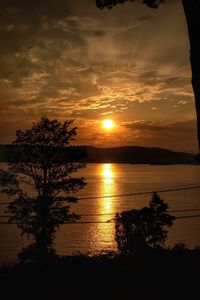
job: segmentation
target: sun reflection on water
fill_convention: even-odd
[[[101,174],[103,178],[103,182],[106,183],[111,184],[113,181],[114,176],[114,172],[111,164],[103,164],[102,167],[102,174]],[[105,193],[107,189],[109,189],[110,186],[105,184]]]
[[[98,205],[97,207],[99,216],[96,220],[100,223],[97,226],[96,236],[98,236],[97,243],[102,250],[106,248],[108,249],[108,245],[110,244],[112,239],[112,245],[116,245],[114,239],[115,235],[115,226],[113,222],[108,222],[113,219],[116,208],[115,207],[115,202],[113,198],[107,196],[116,194],[116,165],[107,163],[99,165],[99,171],[98,171],[100,179],[100,191],[102,198],[98,200]]]
[[[115,171],[113,165],[111,164],[105,163],[107,164],[103,164],[101,168],[102,184],[102,194],[103,196],[107,196],[115,194]],[[107,214],[112,214],[113,212],[113,199],[108,197],[104,198],[103,198],[101,202],[101,209],[102,213]]]

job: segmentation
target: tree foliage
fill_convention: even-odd
[[[118,248],[119,251],[123,254],[133,254],[140,253],[145,250],[148,246],[153,247],[163,246],[167,236],[167,232],[166,227],[172,226],[175,219],[175,217],[167,213],[168,205],[160,197],[157,193],[153,193],[152,198],[149,204],[149,207],[145,207],[139,210],[135,209],[116,214],[115,220],[115,224],[116,232],[115,236]]]
[[[76,134],[77,127],[71,127],[73,120],[66,121],[62,124],[56,120],[50,120],[45,116],[38,122],[33,124],[32,128],[24,131],[20,130],[16,132],[16,140],[12,143],[14,160],[8,164],[8,170],[0,170],[0,178],[1,192],[13,198],[8,207],[8,211],[11,215],[9,222],[16,222],[22,233],[32,235],[34,239],[34,244],[27,249],[24,249],[24,254],[33,251],[37,257],[44,258],[54,253],[53,244],[55,233],[61,224],[71,222],[75,222],[78,216],[70,212],[70,203],[74,203],[78,200],[75,196],[76,192],[85,186],[84,178],[77,178],[71,175],[85,165],[81,161],[84,155],[83,150],[79,147],[68,146]]]
[[[96,3],[97,7],[103,9],[105,7],[109,8],[110,9],[114,6],[119,5],[117,4],[122,4],[126,2],[134,2],[134,0],[96,0]],[[143,0],[143,3],[152,8],[158,8],[158,7],[160,4],[165,2],[165,0]]]

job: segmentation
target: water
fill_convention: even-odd
[[[64,255],[72,253],[77,251],[94,253],[104,250],[116,250],[116,244],[114,238],[115,228],[113,222],[109,222],[113,217],[114,213],[133,208],[140,208],[148,204],[151,195],[107,197],[111,195],[120,195],[139,192],[159,190],[188,185],[196,185],[200,184],[200,166],[180,165],[157,166],[149,165],[113,164],[88,164],[87,168],[81,170],[77,175],[84,176],[87,182],[87,186],[79,194],[80,198],[97,197],[101,198],[80,200],[79,203],[71,205],[72,211],[82,215],[81,224],[76,224],[62,225],[56,236],[55,246],[58,253]],[[15,225],[0,225],[0,261],[15,261],[21,248],[32,241],[20,236],[20,232]],[[191,218],[189,219],[178,219],[169,231],[167,243],[169,245],[180,242],[184,242],[191,248],[200,243],[200,236],[199,232],[200,224],[200,218]],[[170,210],[191,209],[200,209],[200,189],[171,192],[164,192],[160,193],[161,197],[168,202]],[[195,212],[186,212],[176,213],[176,216],[191,215],[200,214],[200,210]],[[1,197],[1,201],[6,200],[5,196]],[[3,213],[3,206],[0,206],[2,216]]]

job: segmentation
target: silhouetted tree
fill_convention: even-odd
[[[192,72],[192,84],[194,92],[197,117],[197,134],[199,146],[200,149],[200,40],[199,36],[200,26],[200,0],[182,0],[183,5],[187,23],[190,42],[190,57]],[[96,6],[102,9],[103,7],[111,8],[116,5],[125,3],[126,2],[134,2],[134,0],[96,0]],[[158,8],[161,3],[165,2],[165,0],[143,0],[143,3],[152,8]]]
[[[121,254],[140,254],[145,251],[149,247],[156,248],[154,247],[163,246],[167,236],[167,231],[165,228],[173,225],[173,222],[176,218],[168,213],[167,214],[168,205],[160,197],[157,193],[153,193],[152,198],[149,204],[149,207],[145,207],[139,210],[135,209],[116,214],[115,219],[115,225],[116,231],[115,236],[118,248]]]
[[[79,147],[74,147],[68,145],[75,137],[77,128],[71,128],[72,120],[66,121],[62,124],[56,120],[50,120],[45,116],[38,122],[33,124],[32,128],[24,131],[20,130],[16,132],[16,140],[12,143],[13,151],[14,161],[9,163],[7,170],[0,170],[0,184],[2,188],[1,192],[15,198],[8,206],[8,211],[11,215],[9,222],[16,222],[22,233],[23,234],[33,235],[34,243],[22,251],[21,258],[26,257],[33,257],[42,261],[46,258],[55,253],[53,246],[55,233],[61,224],[71,222],[75,222],[78,216],[70,212],[70,203],[74,203],[78,200],[73,194],[86,185],[84,178],[80,178],[72,177],[73,173],[84,166],[80,159],[84,156],[83,150]]]

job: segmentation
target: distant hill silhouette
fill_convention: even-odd
[[[166,149],[153,147],[154,148],[135,146],[128,146],[108,148],[100,148],[89,146],[81,146],[87,153],[85,160],[85,162],[90,163],[121,163],[144,164],[192,164],[196,163],[194,159],[192,154],[181,152],[177,152]],[[11,159],[8,158],[13,158],[11,145],[0,145],[0,162],[7,162]],[[67,155],[67,148],[66,150],[66,157]]]
[[[192,154],[181,152],[175,152],[170,150],[159,148],[152,147],[154,148],[135,146],[129,146],[110,148],[99,148],[87,146],[83,146],[86,150],[88,154],[86,161],[92,163],[98,162],[99,163],[122,163],[145,164],[187,164],[194,163],[194,159]]]

